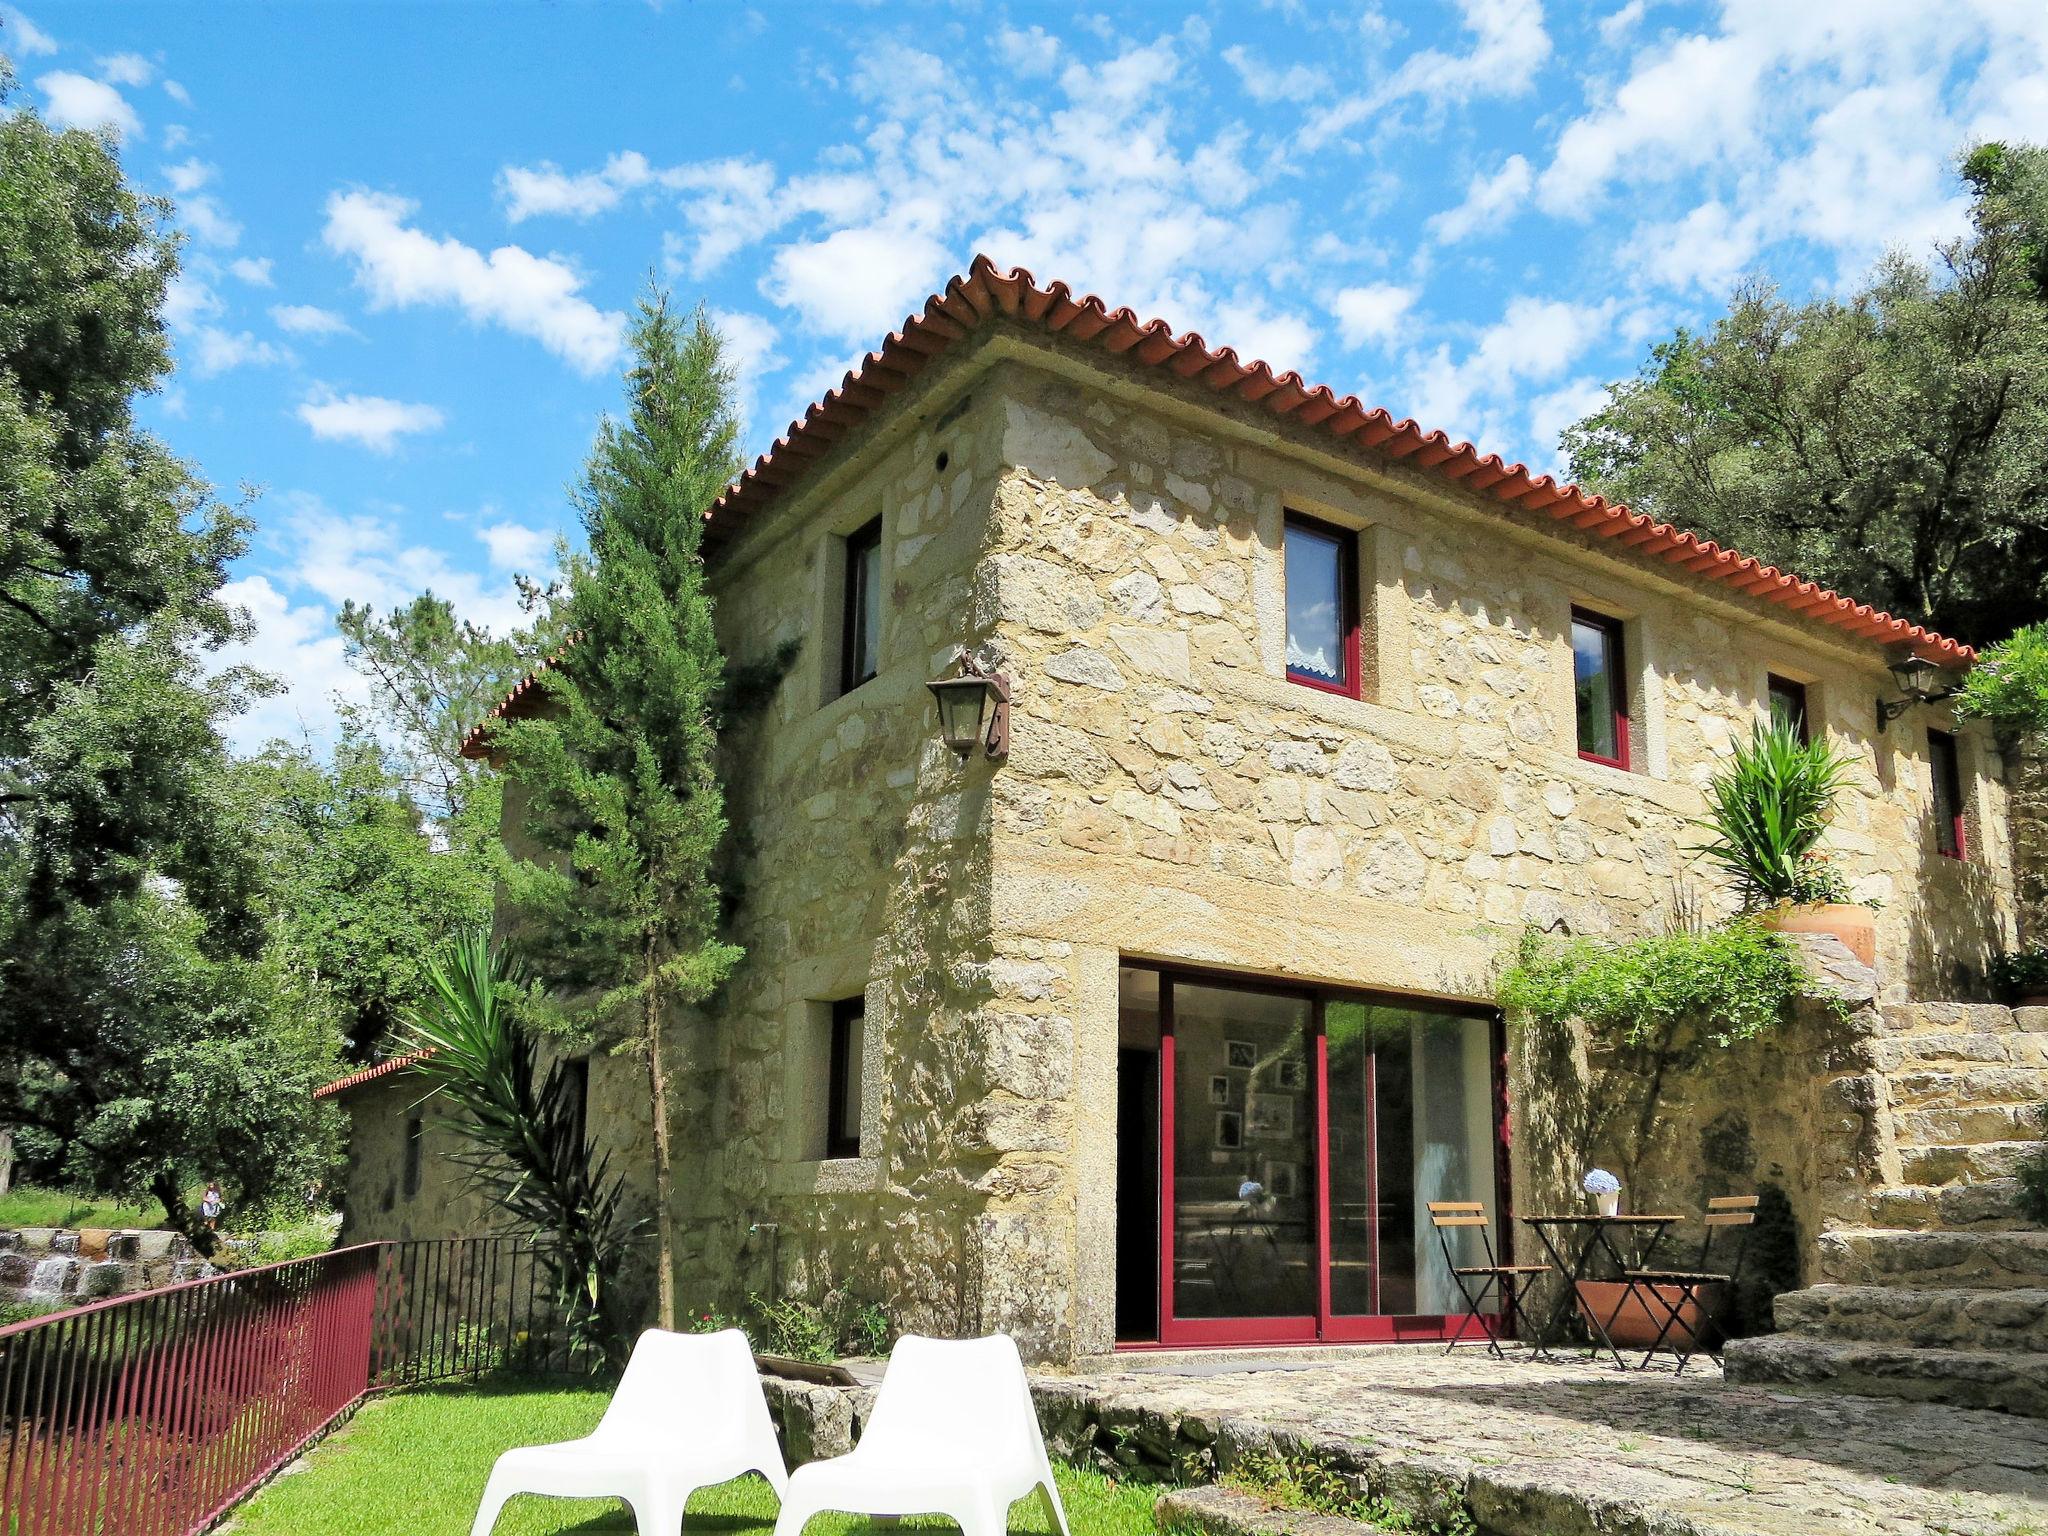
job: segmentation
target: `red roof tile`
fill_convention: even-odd
[[[419,1051],[392,1057],[374,1065],[324,1085],[314,1090],[312,1097],[318,1099],[334,1096],[399,1072],[424,1059],[431,1052]]]

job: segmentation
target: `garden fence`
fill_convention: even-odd
[[[498,1367],[547,1374],[570,1363],[554,1317],[545,1252],[530,1238],[503,1237],[367,1244],[104,1301],[0,1328],[0,1536],[190,1536],[205,1529],[373,1390],[481,1374]]]

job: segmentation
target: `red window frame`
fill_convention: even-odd
[[[852,692],[878,674],[878,655],[862,650],[863,618],[868,596],[865,562],[868,553],[880,551],[883,520],[878,516],[845,537],[845,572],[842,587],[842,642],[840,695]],[[879,652],[880,626],[878,618],[876,634],[865,637],[873,652]],[[880,582],[881,573],[878,559],[874,579]]]
[[[846,1108],[850,1090],[858,1088],[861,1066],[852,1047],[853,1024],[865,1025],[865,995],[857,995],[832,1003],[827,1088],[827,1127],[825,1157],[833,1159],[860,1156],[860,1127],[858,1111],[849,1123]]]
[[[1767,708],[1770,719],[1778,718],[1778,702],[1782,699],[1796,706],[1793,716],[1798,722],[1800,739],[1803,744],[1811,741],[1811,721],[1809,711],[1809,697],[1807,685],[1775,674],[1767,674]]]
[[[1928,738],[1937,854],[1962,861],[1967,858],[1966,804],[1963,794],[1957,740],[1951,732],[1930,728]]]
[[[1359,605],[1357,531],[1291,511],[1285,514],[1282,545],[1283,575],[1282,621],[1285,625],[1286,530],[1297,527],[1334,542],[1337,549],[1342,678],[1336,682],[1286,666],[1288,681],[1333,694],[1356,699],[1362,697],[1362,655]]]
[[[1577,740],[1578,756],[1583,760],[1626,770],[1630,769],[1630,701],[1623,620],[1575,606],[1570,610],[1572,626],[1585,625],[1599,630],[1606,636],[1611,695],[1613,699],[1614,727],[1617,755],[1611,757],[1588,749],[1583,740]],[[1574,735],[1578,735],[1576,699],[1576,647],[1574,643]]]
[[[1441,1340],[1450,1337],[1460,1315],[1390,1314],[1339,1314],[1332,1311],[1329,1273],[1331,1256],[1328,1056],[1324,1005],[1333,999],[1378,1002],[1487,1020],[1491,1029],[1492,1100],[1496,1109],[1494,1191],[1486,1205],[1498,1222],[1500,1263],[1513,1263],[1514,1235],[1508,1059],[1505,1024],[1501,1011],[1488,1005],[1365,988],[1288,983],[1225,969],[1128,960],[1123,963],[1155,972],[1159,978],[1158,1125],[1158,1339],[1118,1342],[1118,1352],[1192,1346],[1237,1346]],[[1311,1004],[1309,1080],[1313,1093],[1312,1207],[1316,1220],[1317,1312],[1301,1317],[1181,1319],[1175,1313],[1175,1249],[1176,1021],[1173,993],[1176,982],[1303,998]],[[1376,1181],[1371,1203],[1379,1203]]]

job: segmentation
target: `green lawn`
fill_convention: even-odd
[[[607,1398],[602,1392],[553,1389],[423,1388],[374,1400],[312,1452],[301,1468],[279,1478],[237,1513],[228,1529],[245,1536],[466,1536],[494,1456],[511,1446],[577,1437],[595,1425]],[[1056,1472],[1074,1536],[1153,1536],[1154,1489],[1116,1484],[1100,1475],[1061,1467]],[[497,1536],[553,1536],[557,1533],[631,1532],[634,1525],[624,1505],[613,1501],[575,1501],[522,1497],[509,1504],[496,1526]],[[697,1494],[690,1503],[684,1536],[765,1536],[773,1524],[777,1502],[763,1481],[750,1477]],[[821,1516],[808,1526],[806,1536],[844,1536],[874,1528],[847,1517]],[[1036,1500],[1024,1500],[1011,1510],[1011,1532],[1047,1534]],[[901,1529],[957,1529],[944,1520],[903,1521]]]
[[[154,1229],[162,1224],[165,1215],[160,1204],[152,1198],[131,1206],[65,1191],[30,1186],[17,1186],[0,1199],[0,1228],[34,1227],[97,1228],[121,1229],[125,1228]]]

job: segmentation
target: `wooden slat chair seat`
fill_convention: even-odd
[[[1644,1365],[1674,1337],[1674,1330],[1685,1335],[1685,1346],[1677,1351],[1680,1374],[1694,1354],[1703,1350],[1718,1363],[1720,1353],[1705,1339],[1721,1332],[1718,1324],[1701,1309],[1698,1330],[1687,1325],[1682,1316],[1687,1305],[1697,1305],[1700,1291],[1710,1285],[1733,1285],[1739,1280],[1761,1197],[1755,1195],[1714,1197],[1709,1199],[1703,1219],[1704,1234],[1695,1268],[1689,1270],[1641,1268],[1623,1272],[1631,1285],[1645,1287],[1640,1293],[1666,1314],[1660,1330],[1644,1358]],[[1729,1228],[1739,1229],[1732,1259],[1725,1269],[1712,1268],[1709,1263],[1718,1231]],[[1681,1292],[1675,1303],[1650,1286],[1662,1286]]]
[[[1429,1202],[1427,1207],[1447,1267],[1468,1307],[1447,1347],[1446,1355],[1456,1348],[1470,1324],[1480,1322],[1490,1353],[1505,1362],[1493,1325],[1480,1316],[1488,1297],[1497,1294],[1502,1315],[1510,1327],[1519,1332],[1518,1321],[1527,1293],[1539,1277],[1552,1271],[1550,1264],[1500,1264],[1491,1237],[1492,1225],[1481,1202]],[[1451,1251],[1449,1233],[1457,1229],[1478,1229],[1486,1258],[1484,1265],[1460,1265]],[[1481,1281],[1475,1291],[1468,1281]],[[1536,1352],[1548,1356],[1539,1343]]]

